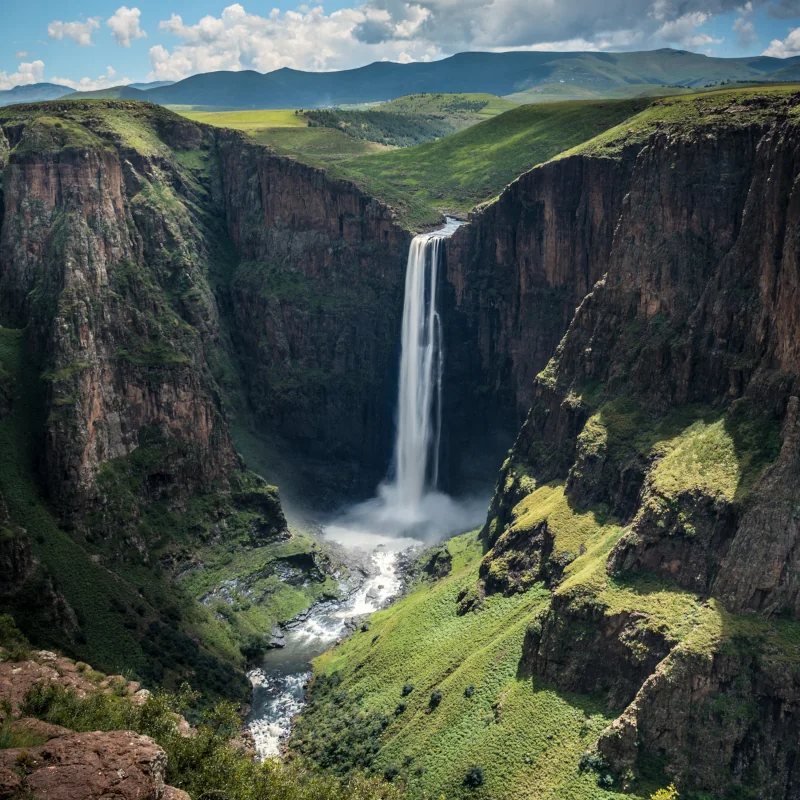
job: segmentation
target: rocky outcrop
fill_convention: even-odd
[[[632,701],[640,687],[669,651],[669,643],[664,631],[651,624],[648,615],[636,612],[608,613],[602,606],[575,602],[567,597],[556,597],[549,611],[528,626],[523,649],[522,664],[528,674],[534,674],[564,691],[602,695],[606,700],[609,711],[622,708]]]
[[[72,733],[53,739],[41,747],[0,749],[0,797],[9,799],[27,794],[41,800],[93,800],[112,796],[121,800],[163,800],[165,796],[164,772],[167,760],[164,751],[149,738],[129,731],[112,731],[88,733]]]
[[[601,736],[598,748],[619,775],[635,768],[644,756],[661,760],[666,774],[674,776],[678,784],[688,785],[717,797],[725,797],[745,786],[751,788],[755,796],[795,800],[798,796],[798,766],[794,744],[800,731],[800,718],[797,713],[800,688],[795,671],[786,668],[785,661],[772,661],[752,651],[719,653],[710,658],[678,647],[664,660],[644,683],[629,707]]]

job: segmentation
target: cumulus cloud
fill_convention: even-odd
[[[739,15],[734,22],[733,27],[734,32],[738,35],[737,43],[740,48],[745,49],[753,45],[758,39],[751,17],[754,11],[752,2],[748,2],[738,9]]]
[[[31,54],[26,51],[19,51],[15,53],[15,57],[19,59],[28,58]]]
[[[50,81],[67,86],[78,91],[93,91],[108,88],[112,86],[128,85],[133,81],[127,77],[120,79],[116,77],[117,73],[115,69],[111,66],[107,66],[103,74],[94,78],[84,77],[79,80],[73,80],[68,78],[54,77]]]
[[[238,3],[224,9],[220,17],[206,16],[194,24],[187,24],[180,15],[174,14],[159,24],[160,29],[183,41],[171,51],[160,44],[150,48],[151,71],[148,80],[179,80],[191,74],[216,70],[232,70],[253,69],[264,73],[283,67],[318,70],[341,69],[381,59],[427,60],[444,55],[437,46],[422,39],[410,39],[416,22],[426,17],[424,9],[409,15],[400,28],[392,27],[392,41],[378,43],[378,33],[371,36],[372,41],[364,42],[354,34],[361,26],[390,21],[388,13],[363,6],[342,9],[326,15],[320,6],[284,12],[275,9],[267,16],[251,15]]]
[[[23,62],[19,64],[17,71],[9,75],[6,71],[0,71],[0,90],[7,90],[20,85],[27,85],[42,82],[44,71],[44,62],[40,60],[36,60],[32,62]]]
[[[354,5],[326,14],[320,5],[301,5],[297,10],[282,12],[276,9],[263,16],[247,12],[240,2],[229,6],[218,16],[209,15],[195,21],[175,14],[159,23],[159,29],[181,40],[173,49],[159,43],[150,49],[151,80],[175,80],[203,71],[253,69],[264,72],[286,66],[300,69],[323,70],[347,68],[377,60],[427,60],[466,50],[614,50],[672,45],[702,51],[723,41],[702,29],[719,14],[737,12],[742,20],[736,31],[742,41],[750,35],[752,24],[741,11],[742,0],[572,0],[568,3],[550,0],[355,0]],[[774,0],[787,6],[800,0]],[[769,0],[750,0],[762,4]]]
[[[655,33],[656,37],[670,44],[676,44],[684,48],[695,49],[706,47],[711,44],[720,44],[724,39],[713,37],[704,33],[698,33],[697,29],[712,19],[709,13],[697,11],[682,15],[676,19],[664,22]]]
[[[140,21],[141,13],[140,9],[136,7],[132,8],[126,6],[122,6],[107,20],[106,24],[111,30],[113,36],[117,44],[123,47],[129,48],[132,41],[147,37],[147,33],[140,28]]]
[[[66,38],[72,39],[80,46],[89,46],[93,44],[91,39],[93,31],[99,28],[101,21],[99,17],[92,17],[83,21],[63,22],[59,20],[55,20],[49,23],[48,28],[48,35],[52,38],[59,40]]]
[[[762,55],[783,58],[800,55],[800,27],[791,29],[789,35],[783,40],[776,39],[772,41]]]

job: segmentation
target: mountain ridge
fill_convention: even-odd
[[[327,72],[307,72],[286,67],[264,74],[250,70],[209,72],[191,76],[168,86],[142,91],[129,87],[116,87],[89,93],[77,93],[73,99],[120,97],[147,100],[163,105],[186,105],[210,108],[308,108],[391,100],[410,93],[451,92],[485,92],[502,96],[552,83],[605,93],[630,85],[643,84],[697,88],[718,82],[771,80],[771,74],[789,69],[800,62],[800,57],[781,59],[763,56],[726,59],[666,48],[658,50],[615,53],[537,51],[533,52],[464,52],[437,61],[409,63],[378,62],[347,70]]]

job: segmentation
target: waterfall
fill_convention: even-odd
[[[387,487],[392,505],[409,516],[414,516],[420,508],[425,494],[436,489],[438,481],[440,435],[441,431],[443,355],[441,323],[437,306],[437,285],[442,241],[457,228],[458,223],[448,220],[447,225],[439,231],[416,236],[411,243],[407,264],[401,338],[402,347],[397,402],[397,425],[394,455],[394,479]]]

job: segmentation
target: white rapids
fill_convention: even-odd
[[[291,732],[294,717],[303,709],[310,660],[323,652],[353,627],[353,618],[363,617],[385,606],[401,589],[402,581],[398,571],[398,552],[472,528],[486,511],[484,501],[458,502],[437,490],[442,414],[442,386],[444,357],[441,322],[437,302],[442,241],[456,230],[459,223],[450,219],[441,230],[416,236],[411,243],[406,274],[401,341],[402,347],[397,400],[397,425],[391,477],[379,487],[375,498],[350,508],[324,527],[323,536],[343,546],[371,553],[371,574],[346,601],[318,604],[299,622],[287,626],[284,648],[268,651],[261,666],[249,673],[253,689],[253,708],[249,724],[260,757],[276,756]]]

